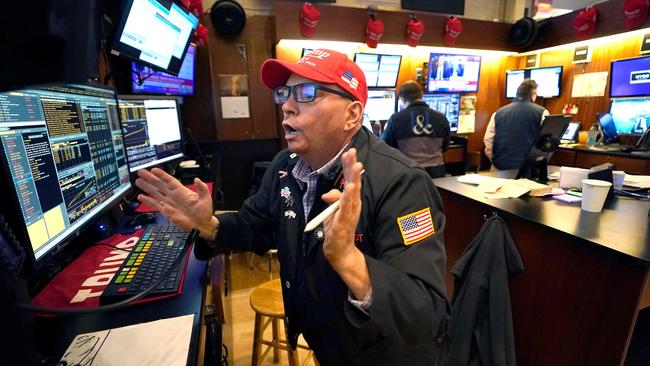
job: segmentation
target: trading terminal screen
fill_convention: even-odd
[[[454,132],[458,130],[458,123],[460,107],[460,94],[424,94],[421,99],[431,108],[445,115],[449,123],[450,131]]]
[[[82,226],[101,213],[131,187],[119,120],[115,91],[108,89],[78,85],[65,85],[0,93],[0,154],[10,181],[16,193],[17,208],[22,214],[23,229],[34,253],[34,259],[38,260],[68,239],[77,235]]]
[[[177,100],[172,97],[153,97],[119,96],[119,107],[127,155],[131,172],[160,164],[183,157],[182,149],[181,128]]]

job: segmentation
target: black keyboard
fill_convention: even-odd
[[[149,287],[160,279],[175,261],[177,257],[182,251],[190,234],[175,226],[176,225],[152,225],[148,226],[139,241],[132,249],[120,268],[100,297],[100,305],[115,303],[136,295]],[[178,263],[167,278],[162,280],[145,298],[177,293],[180,288],[189,250],[187,250],[184,257]]]

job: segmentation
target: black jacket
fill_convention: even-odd
[[[453,268],[452,273],[455,277],[455,289],[452,301],[452,316],[448,330],[450,345],[449,349],[448,366],[486,365],[497,366],[516,366],[515,347],[508,281],[509,276],[523,271],[524,267],[521,259],[504,221],[498,217],[493,217],[486,222]]]
[[[449,311],[444,282],[445,262],[443,235],[445,221],[441,199],[426,172],[395,150],[390,148],[364,128],[355,137],[351,145],[357,149],[358,160],[364,164],[365,173],[362,177],[362,211],[355,242],[365,255],[372,283],[372,303],[368,316],[348,302],[348,288],[329,264],[322,252],[322,226],[309,233],[303,233],[305,224],[300,189],[291,172],[299,158],[285,149],[276,156],[267,171],[257,194],[246,200],[240,211],[218,216],[220,224],[216,243],[199,242],[196,247],[197,257],[208,257],[218,250],[217,243],[262,253],[277,244],[289,341],[295,346],[298,335],[302,333],[322,365],[432,365],[437,352],[437,339],[441,326],[447,318]],[[396,219],[424,209],[430,209],[435,234],[406,246]],[[334,187],[341,188],[343,176],[339,160],[330,175],[319,177],[315,201],[308,219],[313,218],[327,206],[319,197]]]

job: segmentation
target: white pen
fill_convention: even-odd
[[[333,203],[319,214],[310,221],[309,221],[305,227],[304,232],[308,232],[313,230],[321,224],[336,212],[340,205],[340,199]],[[360,172],[361,176],[365,171],[365,169]]]

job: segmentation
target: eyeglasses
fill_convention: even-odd
[[[274,100],[276,104],[282,104],[286,102],[291,94],[293,94],[295,100],[300,103],[308,103],[314,101],[318,90],[320,90],[344,97],[354,101],[355,99],[351,94],[333,89],[314,83],[301,83],[291,86],[279,86],[274,89]]]

